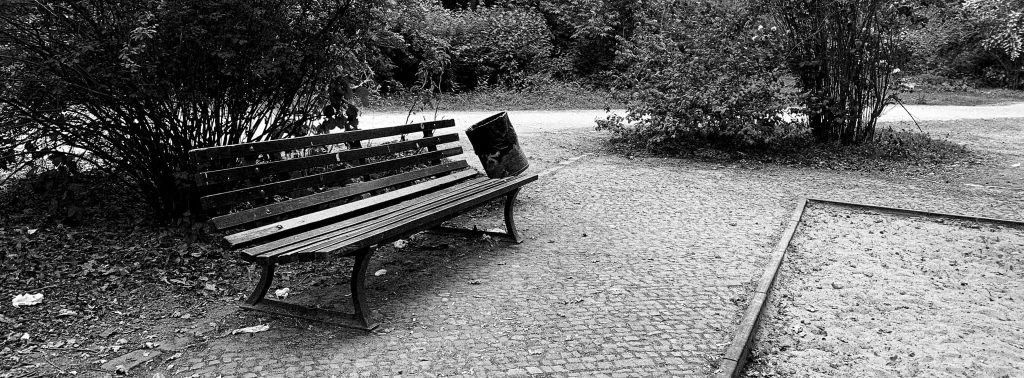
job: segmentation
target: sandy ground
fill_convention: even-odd
[[[785,376],[790,377],[842,376],[847,377],[903,377],[930,376],[1019,377],[1024,370],[1024,242],[1024,229],[939,219],[897,216],[816,205],[809,208],[785,261],[756,346],[746,372],[747,377]]]

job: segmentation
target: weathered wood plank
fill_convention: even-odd
[[[351,178],[398,169],[418,164],[428,163],[433,160],[460,155],[463,151],[461,147],[447,149],[415,155],[347,168],[291,179],[274,182],[205,196],[200,199],[202,206],[207,209],[216,209],[246,201],[265,198],[278,194],[308,188],[324,187],[343,183]]]
[[[305,196],[224,215],[212,218],[209,222],[217,231],[292,213],[377,190],[455,171],[464,170],[470,166],[463,160],[452,162],[365,182],[361,182]],[[477,171],[466,171],[476,175]]]
[[[425,138],[365,148],[360,148],[331,153],[250,165],[229,168],[197,173],[194,180],[199,187],[215,184],[268,176],[269,175],[302,170],[310,168],[357,161],[369,158],[425,148],[430,152],[437,151],[437,145],[459,141],[458,134],[446,134],[437,137]]]
[[[437,190],[478,175],[475,171],[464,171],[455,174],[431,180],[393,191],[368,198],[293,218],[255,228],[226,236],[224,240],[233,248],[261,240],[291,233],[299,229],[308,227],[360,211],[371,209],[414,196]]]
[[[517,177],[510,181],[502,180],[504,185],[499,185],[488,190],[469,196],[458,197],[457,201],[445,203],[428,211],[415,211],[412,216],[403,218],[394,218],[389,221],[379,221],[359,232],[338,235],[300,249],[295,249],[282,253],[274,252],[251,258],[255,261],[273,261],[284,263],[318,258],[331,253],[342,251],[353,250],[391,240],[407,234],[428,229],[448,219],[493,199],[507,194],[531,181],[537,180],[537,176]]]
[[[354,227],[369,224],[375,219],[392,217],[409,212],[428,209],[432,205],[442,203],[451,198],[457,198],[485,187],[497,185],[496,181],[483,179],[449,188],[420,197],[396,204],[392,206],[336,223],[270,242],[244,250],[243,254],[257,256],[269,253],[278,254],[302,248],[336,236],[351,232]]]
[[[369,129],[330,134],[293,138],[280,139],[265,141],[194,149],[189,152],[191,159],[197,163],[220,159],[236,159],[241,157],[258,155],[265,153],[336,144],[389,137],[417,132],[446,128],[455,126],[454,120],[442,120],[382,128]]]

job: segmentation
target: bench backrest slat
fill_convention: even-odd
[[[223,159],[234,159],[257,156],[266,153],[348,143],[358,141],[391,137],[400,135],[441,129],[456,126],[453,119],[427,122],[382,128],[359,130],[341,133],[282,139],[196,149],[190,151],[190,158],[197,163],[203,163]]]
[[[297,178],[278,181],[204,196],[200,198],[202,206],[207,209],[214,209],[232,205],[242,201],[270,198],[275,195],[282,195],[294,191],[308,188],[327,187],[344,184],[351,178],[393,170],[397,170],[420,164],[429,164],[440,159],[463,154],[462,146],[437,151],[418,154],[396,159],[391,159],[378,162],[314,174]]]
[[[326,191],[250,209],[240,211],[212,218],[209,222],[217,229],[224,229],[302,211],[308,209],[388,187],[404,184],[434,176],[467,169],[469,165],[463,160],[435,166],[369,181],[332,189]]]
[[[189,152],[190,158],[199,171],[191,175],[198,203],[214,228],[220,230],[237,227],[251,228],[282,220],[309,214],[355,201],[370,204],[366,199],[415,185],[421,188],[440,187],[453,178],[441,178],[462,171],[471,170],[463,159],[451,160],[463,153],[458,133],[435,134],[436,130],[454,126],[454,120],[445,120],[382,128],[198,149]],[[478,174],[474,170],[471,174],[457,173],[458,181]]]
[[[242,180],[250,180],[276,174],[308,169],[316,167],[337,165],[344,163],[358,164],[360,160],[418,150],[424,148],[436,147],[441,144],[456,142],[459,138],[457,134],[446,134],[440,136],[387,144],[365,148],[360,148],[303,157],[209,171],[196,174],[195,182],[199,187]]]

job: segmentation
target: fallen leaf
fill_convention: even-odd
[[[408,245],[408,241],[407,241],[403,239],[399,239],[393,243],[393,246],[398,249],[400,249],[404,248]]]
[[[380,269],[374,273],[374,276],[382,276],[386,274],[387,272],[387,270],[385,269]]]
[[[292,289],[288,288],[283,288],[281,289],[275,290],[274,295],[275,293],[275,297],[279,298],[284,299],[288,297]]]
[[[78,313],[72,310],[66,309],[61,309],[58,314],[57,316],[60,317],[76,316],[79,314]]]
[[[15,307],[36,305],[41,303],[43,299],[43,293],[38,293],[36,294],[26,294],[16,295],[12,300],[12,305]]]
[[[254,333],[263,332],[269,330],[269,325],[258,325],[254,326],[236,329],[231,332],[231,334],[244,333]]]

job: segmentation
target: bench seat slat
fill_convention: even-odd
[[[322,173],[229,191],[203,196],[200,200],[204,208],[211,209],[232,205],[244,201],[271,197],[273,195],[301,189],[339,184],[351,178],[406,167],[417,164],[427,164],[440,159],[460,155],[463,151],[461,146],[447,149],[424,153],[406,157],[330,171]]]
[[[380,222],[359,232],[350,232],[298,250],[294,250],[283,253],[269,254],[249,257],[255,261],[262,260],[280,262],[302,261],[318,259],[327,254],[339,251],[349,251],[391,240],[410,233],[427,229],[441,222],[482,204],[494,198],[508,193],[520,187],[529,182],[537,180],[537,176],[533,175],[525,177],[517,177],[512,180],[501,180],[503,184],[475,194],[470,196],[459,197],[454,201],[447,202],[426,212],[415,212],[403,217],[389,217],[389,221],[385,223]]]
[[[476,171],[463,171],[445,177],[431,180],[368,198],[293,218],[255,228],[227,236],[223,239],[233,248],[261,240],[291,233],[296,230],[351,214],[355,212],[380,206],[442,188],[479,175]]]
[[[382,128],[369,129],[330,134],[303,137],[280,139],[258,142],[194,149],[189,152],[193,161],[199,163],[222,159],[236,159],[240,157],[254,156],[265,153],[313,147],[397,136],[399,135],[451,127],[455,126],[454,120],[442,120]]]
[[[271,253],[284,252],[297,249],[314,244],[332,236],[344,233],[352,227],[371,222],[376,219],[387,217],[400,209],[407,211],[414,211],[451,197],[459,196],[465,193],[475,191],[478,187],[495,185],[495,181],[482,178],[441,190],[433,193],[396,204],[389,207],[372,212],[298,234],[276,240],[244,250],[242,254],[256,256]]]
[[[431,148],[442,144],[456,142],[459,138],[457,134],[447,134],[434,137],[417,139],[403,142],[385,144],[378,146],[353,149],[330,153],[291,159],[203,172],[196,174],[195,181],[199,187],[210,185],[249,179],[287,172],[302,170],[316,167],[355,161],[383,155],[388,155],[423,148]]]
[[[435,200],[408,204],[400,204],[391,208],[390,212],[379,217],[342,229],[334,235],[322,235],[303,243],[305,247],[282,249],[263,254],[261,257],[273,258],[285,255],[289,255],[311,251],[320,251],[329,252],[335,249],[339,244],[346,245],[353,245],[353,240],[363,235],[376,233],[392,225],[404,223],[406,219],[414,218],[424,214],[432,214],[461,199],[471,197],[480,193],[485,193],[501,187],[501,183],[491,182],[484,182],[483,185]]]
[[[305,196],[219,216],[211,219],[210,223],[215,229],[220,230],[247,224],[307,209],[328,203],[396,185],[403,184],[433,176],[466,169],[470,166],[463,160],[457,161],[369,181],[357,183]],[[469,171],[476,175],[477,171]]]

